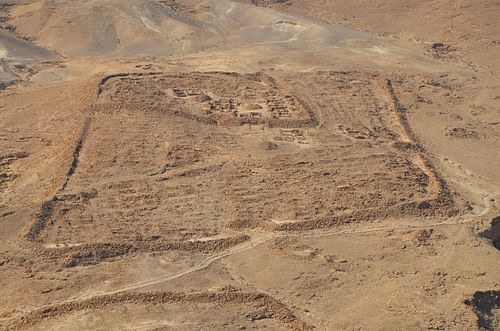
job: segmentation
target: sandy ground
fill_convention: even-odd
[[[500,173],[499,1],[392,1],[212,0],[0,1],[0,328],[7,330],[198,330],[217,329],[368,330],[473,329],[500,329]]]

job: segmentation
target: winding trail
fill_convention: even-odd
[[[130,284],[119,288],[103,291],[98,291],[81,296],[73,297],[57,303],[60,304],[82,300],[86,300],[96,297],[113,295],[136,290],[142,289],[167,282],[183,277],[194,272],[206,269],[214,263],[224,258],[251,250],[274,239],[286,237],[290,237],[313,238],[329,236],[370,233],[375,232],[423,229],[442,226],[455,226],[469,223],[472,220],[464,220],[455,221],[445,221],[422,224],[410,224],[402,226],[392,226],[376,227],[365,229],[327,230],[323,231],[313,230],[308,233],[300,232],[293,233],[285,232],[271,232],[267,233],[257,232],[249,234],[251,238],[246,242],[209,257],[206,259],[190,267],[183,270],[158,277]]]
[[[470,217],[452,221],[429,222],[420,224],[410,223],[402,225],[390,225],[366,228],[354,228],[322,230],[318,230],[291,232],[258,232],[246,233],[251,237],[248,241],[211,256],[200,262],[188,268],[173,273],[169,273],[161,276],[133,283],[117,288],[108,290],[91,292],[83,295],[71,297],[65,300],[57,301],[53,302],[49,305],[19,311],[11,316],[0,319],[5,322],[17,320],[21,316],[26,316],[35,312],[57,306],[74,305],[79,305],[94,300],[106,299],[106,300],[138,290],[144,289],[180,278],[195,272],[206,269],[216,262],[228,257],[251,250],[274,239],[288,237],[315,238],[322,237],[390,231],[398,231],[422,229],[444,226],[454,226],[463,225],[472,222],[478,215],[468,215]]]

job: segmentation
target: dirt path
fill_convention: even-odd
[[[307,232],[294,233],[278,232],[265,233],[257,232],[251,234],[251,239],[240,245],[233,247],[218,254],[213,255],[203,261],[183,270],[176,272],[134,283],[129,284],[125,286],[109,290],[91,292],[84,295],[72,297],[66,300],[52,303],[55,304],[64,304],[92,299],[97,297],[114,295],[127,292],[130,292],[150,287],[174,280],[198,271],[206,269],[214,263],[227,257],[251,250],[274,239],[290,237],[313,238],[332,236],[370,233],[379,232],[413,230],[430,228],[448,226],[461,226],[472,222],[472,218],[455,221],[445,221],[435,222],[417,225],[413,224],[376,227],[361,229],[332,230],[320,231],[316,230]]]

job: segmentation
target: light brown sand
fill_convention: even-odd
[[[500,176],[500,111],[498,8],[497,1],[361,1],[182,0],[20,1],[1,6],[0,45],[0,185],[0,329],[99,329],[134,330],[253,329],[334,330],[498,329],[500,304],[499,222]]]

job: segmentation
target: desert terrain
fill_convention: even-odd
[[[397,1],[393,0],[81,0],[0,0],[0,330],[500,330],[500,1],[494,0]]]

